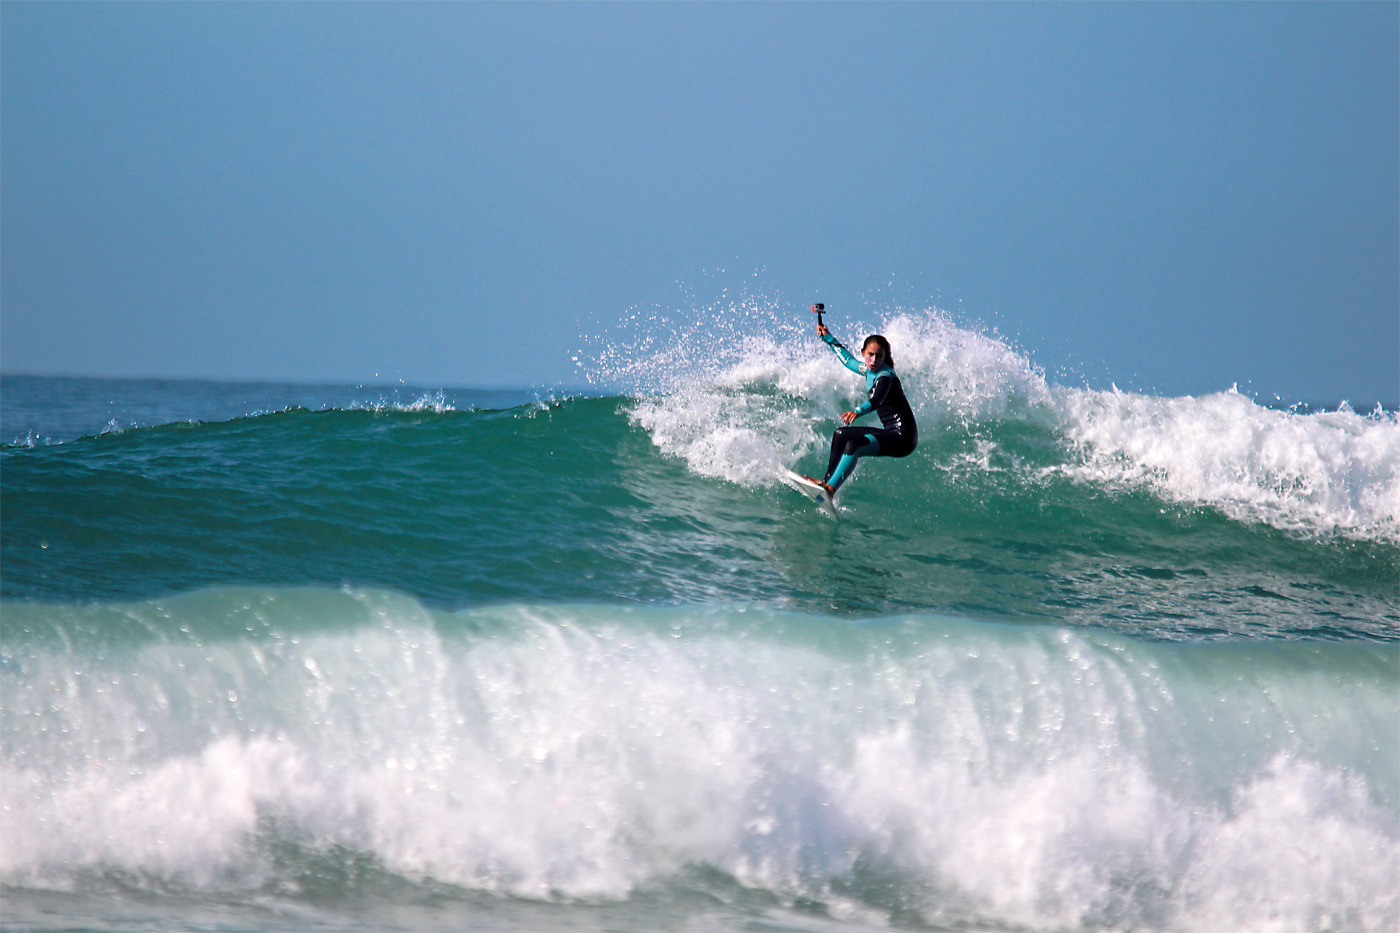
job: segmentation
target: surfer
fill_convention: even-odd
[[[915,449],[918,439],[915,419],[894,369],[890,344],[884,336],[877,334],[868,335],[862,346],[862,362],[857,360],[849,350],[832,336],[819,317],[816,332],[847,368],[865,377],[868,400],[855,410],[843,412],[840,417],[845,426],[837,429],[833,436],[828,467],[823,481],[805,478],[824,488],[830,496],[850,477],[860,457],[869,456],[905,457]],[[853,426],[854,420],[871,411],[877,412],[883,425],[879,428]]]

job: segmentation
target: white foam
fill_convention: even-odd
[[[13,882],[66,887],[74,880],[73,869],[103,865],[157,877],[176,878],[197,886],[213,885],[229,866],[244,867],[243,845],[256,826],[260,805],[295,792],[303,769],[297,750],[264,740],[239,738],[216,739],[197,753],[170,758],[146,769],[127,760],[90,757],[67,765],[59,776],[49,769],[0,767],[4,782],[5,833],[0,845],[0,873]]]
[[[1364,417],[1344,408],[1335,412],[1305,414],[1267,409],[1234,391],[1205,396],[1164,399],[1123,393],[1062,390],[1055,395],[1063,433],[1077,447],[1082,459],[1066,468],[1069,474],[1092,482],[1146,486],[1171,501],[1212,506],[1241,521],[1262,521],[1279,528],[1311,533],[1336,532],[1356,537],[1400,540],[1400,426],[1394,413]]]
[[[1395,834],[1367,818],[1373,809],[1364,785],[1343,772],[1281,756],[1265,772],[1235,793],[1229,819],[1204,822],[1195,828],[1195,861],[1181,891],[1201,929],[1247,929],[1264,931],[1395,929],[1400,920],[1400,871]],[[1370,859],[1354,857],[1368,851],[1374,854]]]
[[[6,759],[0,765],[0,876],[11,882],[64,887],[88,871],[109,870],[203,886],[258,890],[278,872],[256,840],[275,832],[315,849],[337,844],[371,854],[393,873],[529,897],[620,897],[687,864],[709,863],[752,886],[860,910],[859,872],[875,866],[930,922],[1188,930],[1392,927],[1400,917],[1393,881],[1400,868],[1400,829],[1391,788],[1376,783],[1395,758],[1394,738],[1372,730],[1396,717],[1394,683],[1340,659],[1330,667],[1191,664],[1190,649],[1135,644],[1119,638],[948,622],[915,639],[895,626],[878,638],[824,620],[751,612],[505,607],[459,614],[452,627],[495,635],[446,639],[422,609],[404,598],[362,594],[377,626],[258,644],[157,645],[76,665],[64,652],[36,653],[6,667]]]
[[[776,471],[826,443],[841,411],[856,407],[863,400],[864,380],[842,367],[827,347],[812,334],[785,324],[774,332],[740,336],[728,343],[715,340],[681,342],[649,355],[650,390],[638,399],[632,415],[664,453],[683,458],[694,472],[747,485],[773,484]],[[1050,400],[1043,377],[1028,361],[995,338],[956,327],[940,312],[897,313],[870,326],[859,322],[844,325],[846,340],[854,344],[876,330],[890,338],[900,378],[924,432],[950,422],[969,423],[1026,414],[1043,408]]]

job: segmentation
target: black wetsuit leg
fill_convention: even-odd
[[[917,441],[909,438],[905,433],[883,428],[847,426],[837,429],[833,436],[826,478],[829,479],[836,469],[843,455],[859,455],[861,448],[868,446],[872,439],[878,442],[879,448],[875,456],[903,457],[909,455],[915,448]]]
[[[879,429],[872,432],[879,441],[881,448],[877,456],[884,456],[896,458],[901,458],[910,455],[917,446],[917,436],[907,431],[897,431],[886,429]]]

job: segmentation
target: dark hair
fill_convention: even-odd
[[[872,342],[883,348],[886,363],[889,368],[893,369],[895,365],[892,356],[891,348],[888,340],[883,336],[879,334],[872,334],[866,338],[862,345],[862,353]]]

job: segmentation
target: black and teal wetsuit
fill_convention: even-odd
[[[828,333],[822,338],[847,368],[865,376],[868,400],[855,410],[858,417],[874,410],[881,419],[882,428],[861,427],[853,425],[840,427],[833,436],[831,451],[825,482],[835,491],[849,478],[859,458],[863,456],[905,457],[914,450],[918,441],[917,424],[898,377],[890,367],[870,371],[852,355],[848,349]]]

